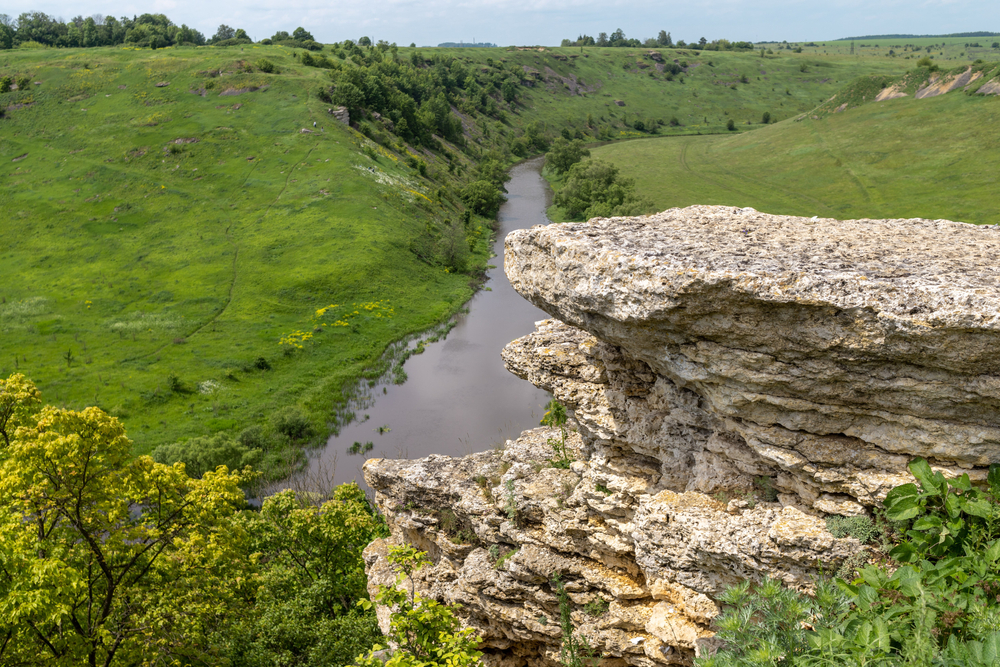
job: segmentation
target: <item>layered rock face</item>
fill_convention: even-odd
[[[463,619],[482,633],[489,661],[513,665],[556,663],[560,646],[559,611],[550,578],[560,573],[572,601],[574,623],[610,665],[684,664],[713,643],[710,622],[718,610],[714,600],[727,584],[770,575],[805,589],[821,569],[828,573],[861,548],[853,539],[835,539],[825,530],[824,515],[870,512],[892,487],[910,480],[905,464],[919,455],[947,475],[984,479],[989,463],[1000,462],[1000,269],[1000,231],[945,221],[905,220],[841,221],[770,216],[746,208],[692,207],[641,218],[620,218],[518,230],[507,237],[506,270],[514,289],[554,317],[502,351],[508,370],[547,390],[575,412],[566,442],[574,460],[568,468],[552,467],[564,438],[559,429],[528,431],[503,450],[457,459],[436,456],[419,461],[369,461],[365,474],[394,530],[390,542],[373,544],[366,553],[371,586],[393,580],[384,552],[390,543],[410,542],[429,552],[435,565],[421,573],[419,583],[430,595],[461,604]]]

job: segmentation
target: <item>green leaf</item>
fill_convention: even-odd
[[[922,509],[918,500],[916,497],[904,497],[895,501],[892,506],[887,508],[886,516],[889,520],[896,521],[901,521],[910,519],[920,514]]]
[[[963,473],[961,477],[949,480],[949,484],[954,488],[958,489],[964,492],[972,490],[972,485],[968,475]]]
[[[910,471],[919,482],[924,493],[928,495],[939,495],[947,491],[947,483],[944,478],[940,473],[934,473],[925,459],[915,459],[909,466]]]
[[[987,482],[990,488],[992,494],[996,500],[1000,501],[1000,464],[991,464],[987,478]]]
[[[988,563],[996,562],[1000,557],[1000,538],[991,543],[989,547],[983,552],[982,559]]]
[[[943,524],[942,520],[938,516],[928,515],[919,518],[914,522],[912,528],[915,530],[928,530],[936,528],[940,528]]]
[[[978,499],[966,501],[963,497],[961,505],[964,512],[970,515],[988,519],[992,517],[994,512],[992,505],[987,501],[983,499]]]
[[[905,563],[915,562],[919,560],[919,554],[916,548],[911,543],[907,542],[897,546],[890,551],[889,555],[897,561]]]
[[[887,507],[891,506],[897,499],[905,497],[915,497],[919,495],[919,489],[914,483],[907,483],[894,488],[890,490],[882,504]]]

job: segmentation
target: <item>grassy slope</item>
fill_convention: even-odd
[[[317,419],[330,418],[343,393],[373,363],[389,342],[428,326],[456,308],[470,293],[468,279],[419,262],[408,248],[432,214],[458,216],[451,204],[432,205],[420,195],[443,184],[422,180],[393,156],[378,159],[386,185],[377,185],[357,134],[335,123],[311,92],[326,73],[299,65],[279,46],[238,49],[171,49],[154,52],[111,49],[19,51],[0,54],[0,71],[28,73],[42,85],[2,96],[0,106],[35,102],[0,119],[0,269],[5,277],[0,296],[0,372],[23,371],[39,383],[49,401],[75,407],[95,403],[122,416],[142,452],[158,444],[265,419],[281,406],[299,404]],[[756,123],[764,111],[783,119],[810,109],[859,73],[899,74],[900,61],[864,58],[816,67],[796,53],[761,59],[760,55],[661,50],[665,60],[687,63],[688,71],[669,82],[644,49],[419,49],[426,57],[438,52],[484,64],[489,58],[512,60],[538,74],[535,87],[518,89],[523,106],[508,118],[514,127],[538,120],[552,136],[565,126],[593,135],[603,126],[617,137],[638,136],[628,125],[639,119],[681,120],[681,128],[660,128],[663,133],[718,132],[729,118]],[[332,303],[343,307],[383,300],[395,310],[391,319],[360,309],[349,330],[328,328],[291,356],[277,342],[287,332],[312,330],[312,312]],[[237,60],[273,59],[282,74],[238,74]],[[221,387],[212,393],[177,394],[168,388],[170,374],[192,389],[210,379]],[[267,90],[220,97],[222,89],[266,85]],[[470,130],[476,135],[500,129],[496,121],[481,121]],[[268,358],[272,372],[253,371],[251,361]],[[203,97],[192,93],[208,80],[218,85]],[[300,134],[316,121],[326,133]],[[485,230],[477,249],[481,261],[487,251]],[[210,80],[206,71],[235,72]],[[190,137],[198,143],[171,144]]]
[[[458,307],[471,293],[467,278],[419,262],[408,247],[429,216],[420,206],[428,186],[398,160],[381,157],[377,168],[396,182],[379,186],[359,150],[360,135],[335,122],[309,91],[323,71],[297,67],[285,49],[247,48],[246,58],[269,57],[284,73],[223,75],[205,97],[189,92],[207,79],[200,71],[233,69],[239,50],[187,49],[133,52],[116,49],[10,52],[0,56],[3,71],[27,71],[41,84],[26,94],[10,93],[0,103],[35,102],[0,119],[0,275],[4,276],[0,297],[0,374],[21,370],[39,383],[48,401],[75,407],[96,403],[121,415],[142,452],[161,442],[258,421],[283,405],[300,404],[314,414],[329,415],[348,384],[376,360],[389,342],[430,325]],[[277,341],[288,332],[311,329],[315,309],[338,303],[332,314],[353,312],[357,303],[385,301],[393,316],[378,317],[362,308],[349,327],[328,328],[289,357]],[[190,389],[210,379],[220,386],[214,393],[170,393],[167,378],[173,373]],[[267,90],[220,97],[221,89],[265,85]],[[247,367],[259,356],[269,360],[274,370],[264,373]],[[326,133],[301,134],[316,121]],[[478,250],[481,262],[487,251],[485,231]],[[198,143],[172,144],[178,138],[197,138]],[[116,334],[114,324],[138,331]]]
[[[679,134],[723,132],[730,117],[741,125],[760,123],[764,111],[770,112],[773,120],[787,119],[816,106],[848,82],[864,74],[898,75],[912,64],[886,58],[861,58],[825,61],[790,52],[761,58],[760,54],[659,49],[665,62],[687,63],[687,72],[667,81],[665,73],[657,70],[655,61],[647,56],[649,49],[603,48],[554,48],[543,52],[464,49],[440,50],[462,56],[468,51],[511,59],[544,74],[550,71],[564,78],[581,80],[586,87],[573,94],[564,82],[552,76],[523,95],[527,107],[522,114],[525,119],[538,119],[555,133],[565,126],[591,133],[603,124],[613,125],[615,138],[642,135],[622,126],[622,120],[657,119],[667,123],[675,116],[683,126],[659,128],[662,134]],[[585,127],[588,113],[593,117],[594,128]],[[625,102],[625,107],[616,106],[616,99]],[[750,83],[739,82],[744,74]]]
[[[890,50],[894,52],[893,58],[899,60],[917,59],[927,56],[939,61],[944,61],[943,66],[950,67],[962,62],[969,62],[979,59],[990,61],[1000,60],[1000,49],[992,49],[992,43],[1000,41],[1000,37],[979,37],[977,38],[896,38],[873,40],[854,40],[854,54],[851,54],[851,41],[799,42],[788,45],[803,48],[802,57],[819,56],[830,58],[839,56],[848,59],[861,60],[888,56]],[[762,44],[766,48],[777,49],[780,45],[776,43]],[[965,44],[979,43],[979,47],[965,47]],[[813,43],[817,46],[805,46]]]
[[[638,190],[653,199],[660,209],[695,204],[722,204],[751,207],[772,213],[845,218],[925,217],[995,224],[995,175],[1000,156],[1000,140],[993,129],[1000,118],[1000,98],[950,94],[923,100],[904,98],[864,106],[841,113],[779,124],[736,136],[688,137],[626,142],[595,149],[593,155],[616,163],[624,174],[636,179]]]

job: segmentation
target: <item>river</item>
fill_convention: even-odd
[[[469,312],[456,316],[456,325],[443,340],[426,344],[424,353],[409,357],[404,366],[408,379],[401,385],[393,385],[387,377],[373,388],[369,404],[356,410],[357,418],[329,439],[324,449],[312,455],[307,475],[314,480],[337,484],[356,480],[362,484],[361,467],[366,457],[419,458],[432,454],[462,455],[487,449],[538,425],[549,395],[506,371],[500,357],[501,349],[512,340],[534,331],[533,322],[549,316],[520,297],[511,287],[502,269],[504,239],[510,231],[548,222],[544,212],[551,202],[551,191],[541,175],[542,157],[518,164],[511,171],[508,200],[499,211],[499,231],[485,285],[466,305]],[[348,455],[347,450],[355,442],[372,443],[372,449],[364,455]]]

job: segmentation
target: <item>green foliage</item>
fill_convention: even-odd
[[[636,194],[634,180],[620,176],[618,168],[610,163],[597,159],[587,159],[570,167],[566,180],[562,188],[555,194],[554,203],[562,208],[574,219],[587,219],[595,217],[638,215],[652,211],[652,202]]]
[[[365,454],[373,449],[373,443],[370,441],[363,443],[356,441],[347,449],[347,454],[354,455]]]
[[[776,502],[778,499],[777,490],[771,477],[767,476],[762,476],[754,478],[754,486],[760,493],[761,499],[767,502]]]
[[[494,183],[484,180],[479,180],[471,183],[463,188],[460,193],[461,200],[476,214],[487,217],[493,217],[497,212],[501,204],[505,202],[506,198],[501,191]]]
[[[9,665],[150,664],[156,660],[196,661],[209,655],[207,635],[246,590],[242,579],[244,534],[233,522],[235,512],[245,504],[239,476],[222,471],[192,481],[180,467],[166,467],[146,457],[132,458],[131,445],[120,422],[94,407],[76,411],[41,406],[36,388],[19,375],[0,383],[0,410],[10,442],[0,449],[0,637],[0,664]]]
[[[556,456],[548,460],[551,467],[559,469],[569,469],[574,459],[566,441],[567,432],[564,426],[561,429],[561,436],[559,440],[552,438],[547,438],[547,444],[552,447],[555,452]]]
[[[367,656],[359,656],[355,663],[357,667],[412,667],[470,667],[478,662],[482,655],[477,649],[480,639],[472,628],[460,629],[461,625],[452,608],[413,592],[412,574],[426,562],[425,554],[409,547],[389,547],[390,560],[400,572],[395,586],[380,586],[376,602],[393,609],[387,639],[394,643],[395,648],[388,660],[381,660],[374,654],[382,648],[376,645]],[[410,579],[410,592],[403,589],[406,579]]]
[[[178,443],[161,445],[152,452],[152,459],[159,463],[166,464],[183,463],[187,474],[196,478],[201,478],[208,472],[215,471],[220,465],[232,470],[240,470],[246,466],[257,467],[263,458],[263,450],[245,447],[235,440],[231,434],[222,431],[214,435],[197,437]]]
[[[0,77],[0,93],[5,93],[10,92],[13,82],[12,78],[9,76]]]
[[[546,411],[541,419],[540,424],[554,427],[559,426],[563,426],[567,421],[567,414],[565,406],[556,399],[552,397],[546,405]]]
[[[779,580],[767,577],[757,586],[748,581],[729,587],[719,598],[725,609],[714,621],[718,638],[726,643],[713,657],[696,660],[698,667],[759,667],[795,664],[794,658],[807,648],[807,639],[801,624],[812,620],[818,610],[809,598],[783,586]]]
[[[851,537],[856,539],[862,544],[869,544],[878,540],[882,532],[868,516],[863,515],[847,517],[834,515],[830,515],[825,520],[827,529],[834,537],[839,538]]]
[[[769,111],[765,111],[762,117],[761,123],[767,125],[765,124],[770,124],[772,119],[771,117],[771,113]]]
[[[518,519],[518,515],[517,502],[515,493],[515,484],[513,480],[507,480],[505,484],[505,489],[506,493],[504,510],[507,515],[508,519],[512,524],[517,525]]]
[[[967,473],[958,479],[946,480],[940,472],[933,472],[925,460],[916,458],[908,467],[920,485],[907,484],[894,488],[885,498],[886,516],[889,520],[911,522],[905,533],[907,539],[890,552],[890,556],[903,563],[917,563],[924,559],[958,557],[985,550],[989,545],[1000,538],[1000,510],[997,506],[1000,501],[1000,465],[991,466],[988,477],[988,490],[981,490],[972,486]]]
[[[253,595],[247,597],[247,607],[232,625],[220,631],[216,638],[233,666],[266,667],[273,665],[300,665],[312,667],[339,667],[352,662],[360,654],[369,650],[381,637],[373,612],[357,608],[356,601],[368,599],[361,551],[371,540],[389,535],[384,523],[375,513],[359,487],[353,483],[335,487],[331,498],[321,504],[287,490],[266,498],[259,513],[245,513],[239,517],[240,525],[250,539],[248,550],[260,564]]]
[[[575,164],[579,162],[585,157],[590,157],[590,151],[584,147],[583,141],[579,139],[568,140],[562,137],[557,137],[552,144],[550,151],[545,156],[545,164],[559,175],[564,174]]]
[[[560,667],[595,667],[600,660],[600,656],[591,648],[585,636],[576,635],[571,616],[572,610],[572,604],[560,575],[555,574],[551,583],[559,603],[561,636],[560,659]]]
[[[267,59],[262,58],[257,60],[254,64],[256,68],[262,72],[267,73],[274,73],[276,70],[274,63]]]
[[[734,119],[730,118],[727,122],[726,125],[726,129],[730,131],[735,131],[736,129],[736,125]]]
[[[599,617],[606,613],[610,607],[610,603],[606,600],[598,596],[584,605],[584,611],[592,617]]]
[[[905,540],[889,554],[904,563],[886,569],[878,566],[861,567],[855,580],[818,581],[814,599],[783,589],[775,581],[765,580],[756,591],[748,581],[727,590],[720,599],[730,607],[714,621],[725,646],[715,657],[698,661],[699,666],[748,665],[862,665],[993,666],[1000,655],[1000,529],[1000,465],[991,466],[985,490],[973,488],[967,476],[949,481],[919,458],[909,465],[919,484],[906,484],[891,490],[884,502],[888,521],[904,522]],[[872,521],[827,520],[835,535],[852,534],[866,542],[876,538],[879,530]]]

